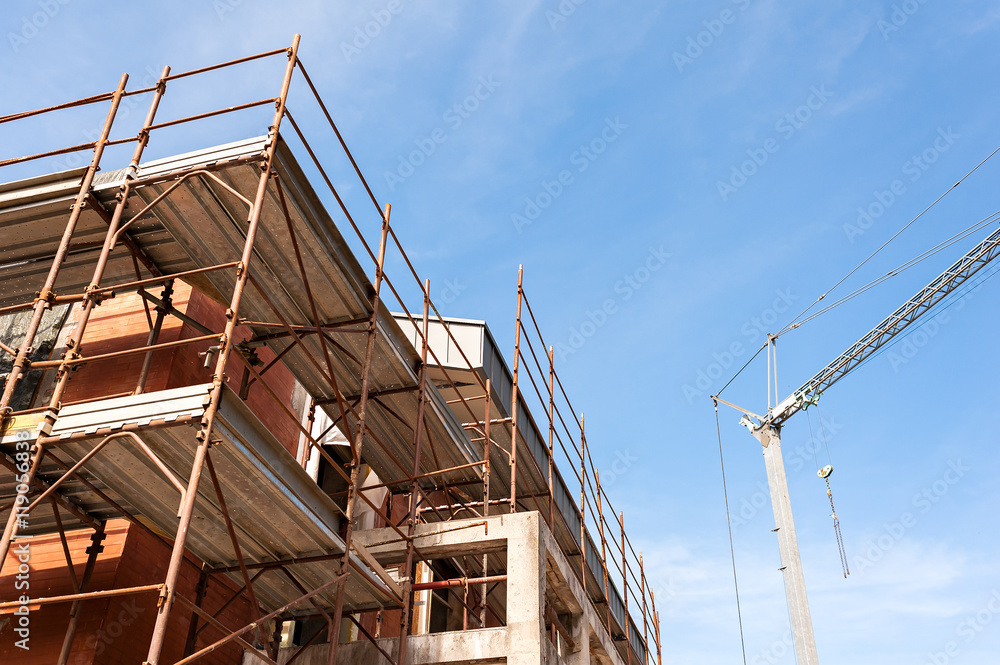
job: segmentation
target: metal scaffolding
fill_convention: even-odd
[[[73,152],[93,151],[60,234],[40,256],[4,258],[0,278],[18,286],[0,294],[0,315],[30,313],[20,345],[0,344],[0,353],[13,358],[0,401],[6,521],[0,548],[0,566],[21,535],[59,533],[75,593],[31,600],[32,605],[71,604],[59,664],[68,662],[84,603],[113,596],[156,593],[159,601],[145,664],[160,665],[171,616],[191,616],[183,657],[174,664],[191,663],[231,642],[276,665],[282,622],[320,617],[325,623],[329,663],[336,663],[342,623],[349,621],[393,665],[406,665],[415,594],[444,589],[461,603],[463,630],[504,624],[504,560],[493,554],[455,559],[446,567],[460,576],[419,581],[417,565],[443,575],[420,547],[418,525],[537,510],[567,557],[580,557],[573,569],[624,664],[661,665],[658,610],[643,563],[604,489],[590,453],[582,416],[573,409],[518,273],[512,373],[489,376],[465,352],[390,225],[390,206],[379,203],[301,60],[297,34],[291,46],[177,74],[165,66],[155,86],[130,91],[124,74],[113,92],[0,118],[0,124],[93,104],[110,105],[100,135],[92,142],[1,161],[0,168]],[[282,55],[287,59],[277,96],[162,122],[157,112],[168,86],[180,79]],[[160,584],[87,591],[107,519],[119,516],[170,548],[167,572]],[[143,152],[157,130],[274,104],[266,136],[194,156],[143,164]],[[378,215],[379,244],[365,240],[371,227],[350,211],[326,164],[288,108],[289,89],[297,73]],[[146,310],[149,335],[142,346],[87,356],[84,336],[99,305],[127,294],[139,294]],[[215,367],[209,384],[155,393],[146,390],[155,352],[191,344]],[[72,402],[63,399],[74,371],[98,371],[103,362],[126,356],[142,356],[133,391]],[[279,131],[285,121],[372,263],[371,281],[345,245]],[[358,511],[364,506],[406,546],[401,570],[389,572],[354,538]],[[76,307],[77,319],[59,359],[35,360],[32,347],[47,314],[62,304]],[[175,308],[172,298],[178,280],[209,290],[225,307],[225,326],[215,328]],[[265,395],[302,441],[297,458],[288,454],[245,405],[251,391]],[[306,526],[265,548],[243,513],[269,510]],[[277,363],[284,364],[311,396],[307,418],[287,406],[268,377]],[[78,580],[65,544],[64,516],[92,529],[94,547]],[[137,137],[110,138],[123,98],[149,95],[148,111]],[[17,409],[13,396],[29,372],[54,373],[52,393],[40,407]],[[125,171],[98,175],[106,147],[135,144]],[[347,489],[325,494],[304,471],[318,457]],[[247,601],[254,621],[236,628],[222,624],[218,615],[239,597]],[[388,613],[399,616],[398,652],[388,654],[375,642]],[[224,577],[235,590],[223,608],[204,608],[205,587]],[[129,486],[116,464],[127,462],[151,469],[145,493]],[[264,484],[270,507],[256,505],[233,481],[242,476]],[[160,341],[165,320],[185,322],[201,334],[173,341]],[[384,270],[389,257],[401,259],[417,287],[392,281]],[[199,582],[193,598],[177,592],[183,566],[197,567]],[[323,442],[333,427],[343,432],[349,445],[346,463]],[[80,243],[79,230],[96,219],[104,226],[100,242]],[[573,641],[554,611],[546,613],[553,640]],[[99,407],[115,415],[98,428],[83,424]],[[320,408],[331,417],[327,432],[316,432],[313,419]],[[407,288],[420,293],[421,312],[410,313]],[[286,663],[293,662],[324,633],[319,628]],[[377,472],[378,484],[362,486],[365,465]],[[443,358],[435,333],[461,360]],[[240,426],[255,436],[251,445],[232,435]],[[233,363],[240,368],[239,388],[229,387]],[[52,520],[35,519],[44,503],[52,507]],[[388,490],[383,504],[369,498],[372,489]],[[266,365],[256,355],[262,346],[274,352]],[[43,258],[49,264],[44,277],[34,272]],[[9,612],[18,601],[0,602],[0,612]],[[66,495],[71,483],[86,500]]]

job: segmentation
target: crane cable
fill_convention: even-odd
[[[721,428],[719,420],[718,406],[718,402],[713,398],[717,428],[717,432],[725,502],[733,571],[737,610],[743,659],[744,665],[747,664],[745,643],[740,605],[738,581],[732,532],[732,526],[725,475],[723,451],[721,437]]]
[[[835,511],[829,479],[829,474],[823,479],[826,481],[827,491],[831,507],[831,517],[833,518],[834,526],[843,573],[845,580],[850,574],[849,567],[839,521]]]
[[[883,275],[862,286],[820,310],[801,320],[788,324],[774,336],[778,337],[807,323],[833,309],[862,294],[904,271],[948,248],[979,230],[996,222],[1000,217],[1000,210],[971,225],[957,234],[920,254]]]
[[[773,336],[775,339],[805,324],[873,288],[941,251],[953,245],[977,231],[997,221],[1000,217],[1000,210],[984,218],[958,233],[878,278],[859,288],[835,302],[799,321],[803,313]],[[738,377],[767,346],[766,342],[757,351],[729,380],[715,395],[719,396]]]
[[[824,423],[821,415],[819,412],[819,405],[816,403],[817,415],[820,422],[819,430],[821,439],[826,449],[829,466],[825,467],[830,471],[824,474],[824,469],[819,470],[817,474],[825,480],[827,488],[827,493],[831,507],[831,516],[833,520],[836,539],[842,567],[842,571],[845,579],[850,575],[849,565],[839,520],[835,510],[829,478],[833,470],[832,458],[832,454],[828,438],[824,431]],[[812,430],[811,417],[807,411],[807,417],[809,418],[810,432],[812,436]]]
[[[722,392],[741,374],[760,353],[762,351],[766,348],[767,344],[765,342],[757,351],[725,385],[725,386],[716,393],[716,396],[721,396]]]
[[[817,451],[818,447],[817,441],[822,441],[827,453],[829,466],[819,469],[817,475],[826,481],[827,491],[831,507],[831,516],[834,522],[834,528],[843,575],[846,579],[850,573],[848,562],[839,520],[836,514],[832,496],[832,491],[829,480],[829,476],[833,471],[832,458],[828,438],[824,431],[824,426],[822,417],[818,415],[820,422],[818,439],[813,429],[810,412],[806,410],[807,419],[809,426],[811,447],[814,455],[814,463],[819,467]],[[820,409],[817,403],[816,408]]]
[[[862,267],[883,249],[951,192],[960,185],[998,152],[1000,152],[1000,146],[984,159],[910,221],[843,277],[805,309],[788,324],[782,332],[787,332],[791,326],[834,290]]]

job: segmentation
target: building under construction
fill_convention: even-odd
[[[75,152],[90,157],[89,166],[0,184],[0,370],[3,383],[0,503],[5,528],[0,548],[0,661],[29,664],[332,663],[535,663],[661,665],[657,605],[642,562],[591,461],[582,415],[574,411],[519,276],[513,297],[515,341],[508,365],[484,322],[442,317],[390,224],[390,207],[377,200],[298,56],[298,36],[289,47],[177,74],[165,68],[153,86],[129,90],[125,74],[112,92],[0,118],[3,125],[85,106],[107,108],[102,131],[95,141],[1,161],[2,168]],[[179,118],[157,114],[164,94],[210,72],[253,66],[266,59],[287,60],[273,97]],[[147,162],[142,153],[163,129],[269,106],[274,118],[256,137]],[[144,101],[145,119],[137,135],[113,139],[116,114],[129,97]],[[303,87],[323,124],[309,130],[288,111],[292,80]],[[111,146],[131,146],[130,162],[101,162]],[[344,187],[365,193],[365,206],[348,209]],[[309,139],[320,132],[328,149],[315,149]],[[350,166],[335,173],[328,165],[335,158]],[[383,271],[388,262],[404,268],[395,276]]]

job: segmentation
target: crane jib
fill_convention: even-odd
[[[778,405],[764,421],[770,425],[779,426],[792,415],[815,400],[817,396],[842,378],[915,322],[987,265],[1000,255],[1000,229],[997,229],[905,303]]]

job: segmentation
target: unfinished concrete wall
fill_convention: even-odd
[[[430,560],[501,552],[506,554],[506,625],[410,636],[408,640],[408,662],[414,665],[457,665],[507,662],[512,665],[624,665],[604,626],[605,619],[594,610],[572,570],[571,565],[538,512],[526,512],[477,519],[418,525],[417,540],[420,549]],[[356,533],[355,538],[385,567],[399,564],[405,551],[402,543],[376,544],[393,538],[389,529],[374,529]],[[384,665],[385,658],[374,644],[364,639],[340,645],[338,663],[353,665]],[[326,664],[328,644],[307,647],[295,662],[304,665]],[[377,646],[394,657],[398,649],[398,636],[377,639]],[[279,663],[284,663],[298,651],[296,647],[281,649]],[[262,661],[252,654],[245,654],[244,665],[262,665]]]

